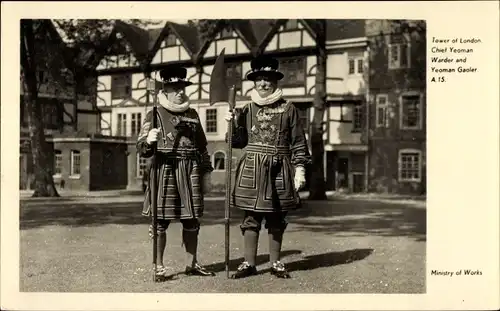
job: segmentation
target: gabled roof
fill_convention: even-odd
[[[121,107],[134,106],[147,106],[147,103],[144,101],[139,100],[146,97],[146,94],[139,99],[136,99],[132,97],[126,98],[124,99],[119,103],[113,106],[113,108],[117,107]]]
[[[202,45],[201,38],[200,40],[200,35],[196,27],[185,24],[180,24],[171,22],[167,24],[173,32],[181,42],[181,43],[187,51],[192,58],[199,52]]]
[[[246,24],[250,27],[252,34],[255,39],[255,40],[254,44],[257,46],[261,43],[269,32],[273,29],[273,25],[275,24],[276,20],[270,19],[256,19],[252,20],[245,20]]]
[[[161,43],[167,35],[171,33],[175,34],[191,58],[192,62],[198,62],[203,56],[214,38],[209,38],[203,39],[196,26],[190,23],[184,24],[166,21],[164,26],[150,29],[143,29],[137,26],[121,21],[117,21],[114,30],[115,33],[121,33],[123,37],[129,44],[136,59],[143,65],[148,64],[152,59],[161,46]],[[279,30],[280,26],[286,23],[287,19],[231,19],[230,22],[234,30],[249,49],[253,55],[262,53],[273,37]],[[329,41],[366,36],[365,25],[365,20],[350,20],[345,19],[341,20],[326,20],[326,40]],[[317,38],[317,29],[315,20],[311,19],[300,19],[299,21],[303,24],[306,31],[310,34],[313,39]],[[87,57],[84,53],[81,57],[85,58]],[[109,36],[114,40],[114,35]]]
[[[342,20],[327,20],[326,29],[326,41],[331,41],[352,38],[366,37],[366,33],[365,28],[366,20],[362,19],[348,19]]]
[[[118,20],[116,23],[115,28],[117,31],[123,35],[125,41],[129,43],[135,57],[139,62],[143,61],[147,57],[149,50],[149,34],[146,30],[141,28],[134,25],[128,24]]]
[[[159,28],[156,28],[150,29],[147,31],[149,40],[148,41],[148,50],[151,51],[154,49],[155,45],[159,40],[158,40],[166,28],[167,27],[163,27]]]
[[[253,20],[243,19],[231,19],[229,22],[234,30],[254,56],[255,55],[261,52],[272,38],[275,33],[281,24],[281,20],[267,19],[257,19]],[[200,47],[195,58],[195,62],[202,58],[213,39],[209,38],[203,42]],[[222,28],[214,34],[214,38],[222,30]]]

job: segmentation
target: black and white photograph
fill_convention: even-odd
[[[12,13],[2,15],[2,197],[2,309],[197,310],[317,310],[466,308],[489,307],[498,299],[497,238],[487,238],[498,231],[496,199],[498,180],[490,176],[498,167],[493,164],[496,153],[488,151],[498,139],[493,121],[498,112],[497,77],[492,77],[498,64],[498,30],[493,30],[492,6],[483,3],[480,11],[464,1],[464,11],[449,9],[449,20],[438,23],[443,4],[344,2],[332,3],[262,2],[258,5],[243,2],[171,2],[87,3],[1,5]]]
[[[95,20],[26,19],[21,21],[21,80],[20,231],[20,287],[22,291],[63,292],[167,292],[258,293],[425,293],[426,231],[426,74],[426,22],[421,20],[307,19]]]

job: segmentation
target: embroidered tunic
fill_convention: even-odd
[[[157,143],[157,208],[158,219],[168,220],[197,218],[202,216],[204,207],[203,200],[202,178],[204,174],[213,171],[210,159],[207,150],[207,141],[198,114],[193,108],[180,113],[174,113],[160,106],[157,110],[157,124],[161,131],[161,135]],[[146,139],[152,127],[152,111],[148,111],[147,115],[138,138],[137,147],[138,152],[141,157],[147,158],[153,155],[152,146],[147,143]],[[142,213],[145,217],[151,215],[151,198],[152,176],[150,167],[149,179]]]
[[[233,148],[245,149],[238,164],[233,192],[231,205],[240,209],[261,212],[271,212],[292,210],[300,207],[300,200],[294,186],[295,166],[307,166],[310,162],[310,155],[302,125],[296,107],[290,102],[281,99],[269,106],[259,106],[253,102],[245,106],[240,114],[236,116],[232,142]]]

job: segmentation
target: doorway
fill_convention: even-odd
[[[359,193],[364,192],[364,174],[362,173],[357,172],[352,174],[353,178],[353,192],[355,193]]]
[[[328,191],[332,191],[336,190],[336,176],[337,176],[335,167],[335,163],[337,154],[336,151],[327,151],[326,154],[326,190]]]
[[[337,163],[337,189],[343,189],[341,188],[348,189],[349,187],[349,162],[348,158],[340,157],[342,158],[338,158]]]
[[[19,162],[20,176],[19,180],[20,184],[19,185],[19,189],[23,190],[27,190],[29,187],[28,181],[27,164],[27,158],[25,154],[21,153],[20,152]]]

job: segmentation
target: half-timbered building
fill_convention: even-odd
[[[210,75],[217,56],[224,48],[227,64],[227,80],[237,88],[237,107],[241,108],[250,101],[252,82],[245,79],[252,57],[262,53],[272,55],[280,61],[280,70],[286,74],[280,85],[286,98],[294,102],[300,110],[304,127],[309,134],[313,113],[312,105],[316,84],[317,55],[315,27],[310,20],[272,20],[258,19],[233,21],[210,38],[203,38],[193,25],[168,22],[161,28],[147,30],[122,22],[117,23],[115,29],[118,39],[125,41],[127,47],[123,55],[115,55],[102,60],[97,69],[96,105],[100,108],[100,134],[125,137],[128,143],[127,154],[128,189],[137,189],[141,187],[146,160],[137,157],[135,143],[143,118],[152,104],[152,98],[147,98],[144,64],[155,70],[168,64],[175,63],[186,67],[191,85],[186,90],[193,107],[198,111],[205,130],[214,167],[213,183],[222,187],[225,183],[226,147],[224,140],[227,125],[223,118],[228,108],[223,105],[210,106],[208,101]],[[327,108],[324,115],[324,173],[328,190],[367,191],[402,191],[417,192],[422,189],[425,151],[424,112],[419,110],[418,122],[414,121],[415,105],[421,110],[424,105],[425,79],[413,85],[417,90],[410,90],[394,81],[383,84],[371,68],[382,68],[391,72],[406,70],[405,57],[420,49],[417,43],[411,50],[390,41],[384,42],[384,48],[372,43],[382,29],[374,21],[358,20],[327,20],[326,35],[327,58],[326,77]],[[414,131],[404,136],[384,136],[378,126],[384,94],[387,102],[397,107],[402,121],[393,126],[415,127]],[[415,92],[421,95],[417,100],[407,105]],[[409,172],[407,167],[418,165],[417,173]],[[394,118],[384,111],[384,118]],[[235,160],[240,154],[235,150],[233,154]],[[397,178],[387,179],[388,172]],[[399,87],[403,93],[392,91]],[[416,136],[420,137],[418,143],[414,143]]]
[[[48,62],[43,58],[42,51],[62,60],[68,57],[67,51],[63,47],[61,36],[50,19],[38,20],[40,33],[45,33],[48,39],[42,42],[43,46],[37,46],[40,58],[36,58],[37,66],[37,98],[35,104],[41,107],[47,152],[51,155],[49,165],[52,169],[54,182],[57,188],[62,188],[80,190],[93,190],[91,175],[96,176],[92,179],[100,181],[104,180],[101,175],[92,173],[90,163],[91,150],[93,150],[95,159],[95,152],[110,143],[114,146],[112,138],[100,135],[100,117],[95,105],[95,76],[90,75],[80,82],[83,87],[77,88],[73,76],[69,74],[64,74],[65,84],[53,79],[51,74],[54,70],[47,67]],[[26,89],[23,82],[23,74],[20,78],[20,127],[19,188],[25,190],[32,189],[36,167],[34,167],[29,133],[29,114],[25,100]],[[92,63],[99,58],[94,51],[80,51],[76,56],[83,67],[96,67]],[[91,141],[95,142],[96,138],[99,143],[97,148],[91,148]],[[67,67],[62,67],[62,73]]]

